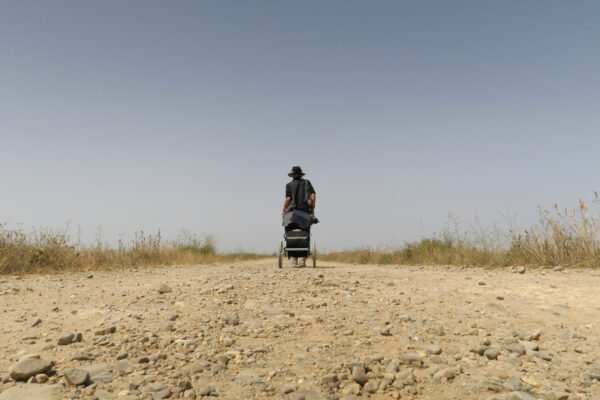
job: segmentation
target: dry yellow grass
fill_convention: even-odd
[[[135,239],[127,245],[120,243],[116,248],[100,243],[88,246],[72,243],[67,231],[53,231],[49,230],[26,232],[21,229],[10,229],[4,225],[0,225],[0,274],[18,274],[46,272],[62,272],[67,271],[109,269],[140,266],[187,265],[258,258],[262,255],[244,253],[218,254],[213,240],[210,236],[199,238],[184,231],[175,242],[163,242],[159,232],[155,235],[147,235],[142,232],[136,234]]]
[[[460,234],[458,229],[446,229],[441,235],[405,245],[399,248],[389,249],[358,249],[332,253],[322,256],[324,260],[360,263],[381,264],[465,265],[482,266],[505,266],[514,265],[599,267],[600,263],[599,245],[600,241],[600,201],[596,192],[592,212],[581,199],[578,208],[561,210],[557,205],[545,210],[540,210],[538,222],[529,229],[520,231],[513,227],[503,234],[495,230],[484,230],[477,226],[471,226],[464,234]]]

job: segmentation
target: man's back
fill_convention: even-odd
[[[291,198],[292,200],[288,206],[287,211],[298,210],[307,212],[311,212],[308,201],[310,196],[316,193],[310,181],[300,178],[294,178],[292,181],[286,184],[286,198]]]

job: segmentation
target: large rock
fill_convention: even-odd
[[[53,362],[41,359],[35,358],[25,358],[13,365],[9,369],[9,374],[12,379],[17,380],[24,380],[41,373],[43,373],[51,369],[53,365]]]
[[[62,390],[62,386],[58,385],[51,385],[25,384],[27,385],[11,388],[1,393],[0,394],[0,400],[63,400]]]

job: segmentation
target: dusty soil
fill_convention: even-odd
[[[529,269],[519,274],[516,269],[492,270],[477,268],[354,265],[321,262],[317,269],[276,268],[276,259],[234,264],[111,271],[44,276],[0,277],[0,303],[3,312],[0,327],[0,399],[11,398],[9,389],[27,384],[8,377],[9,368],[23,357],[36,356],[55,363],[51,370],[28,379],[63,391],[60,398],[88,399],[193,398],[217,396],[222,399],[257,399],[261,398],[308,399],[396,398],[417,399],[600,399],[600,272],[588,270]],[[69,368],[85,369],[92,377],[79,387],[67,383],[63,373]],[[82,334],[82,340],[59,346],[58,339],[66,331]]]

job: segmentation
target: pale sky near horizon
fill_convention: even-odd
[[[0,1],[0,131],[2,184],[0,194],[0,222],[60,228],[68,221],[81,228],[87,241],[101,224],[105,241],[130,240],[135,231],[155,232],[160,228],[166,240],[174,238],[182,227],[200,234],[214,234],[221,250],[273,251],[282,234],[280,215],[288,170],[300,164],[317,190],[317,213],[322,222],[313,231],[320,249],[333,250],[363,246],[394,246],[442,230],[449,212],[465,223],[479,215],[484,225],[503,221],[502,213],[511,212],[523,227],[535,220],[538,205],[576,206],[579,198],[589,199],[600,186],[595,180],[600,148],[600,1],[297,1],[128,1],[4,1]]]

